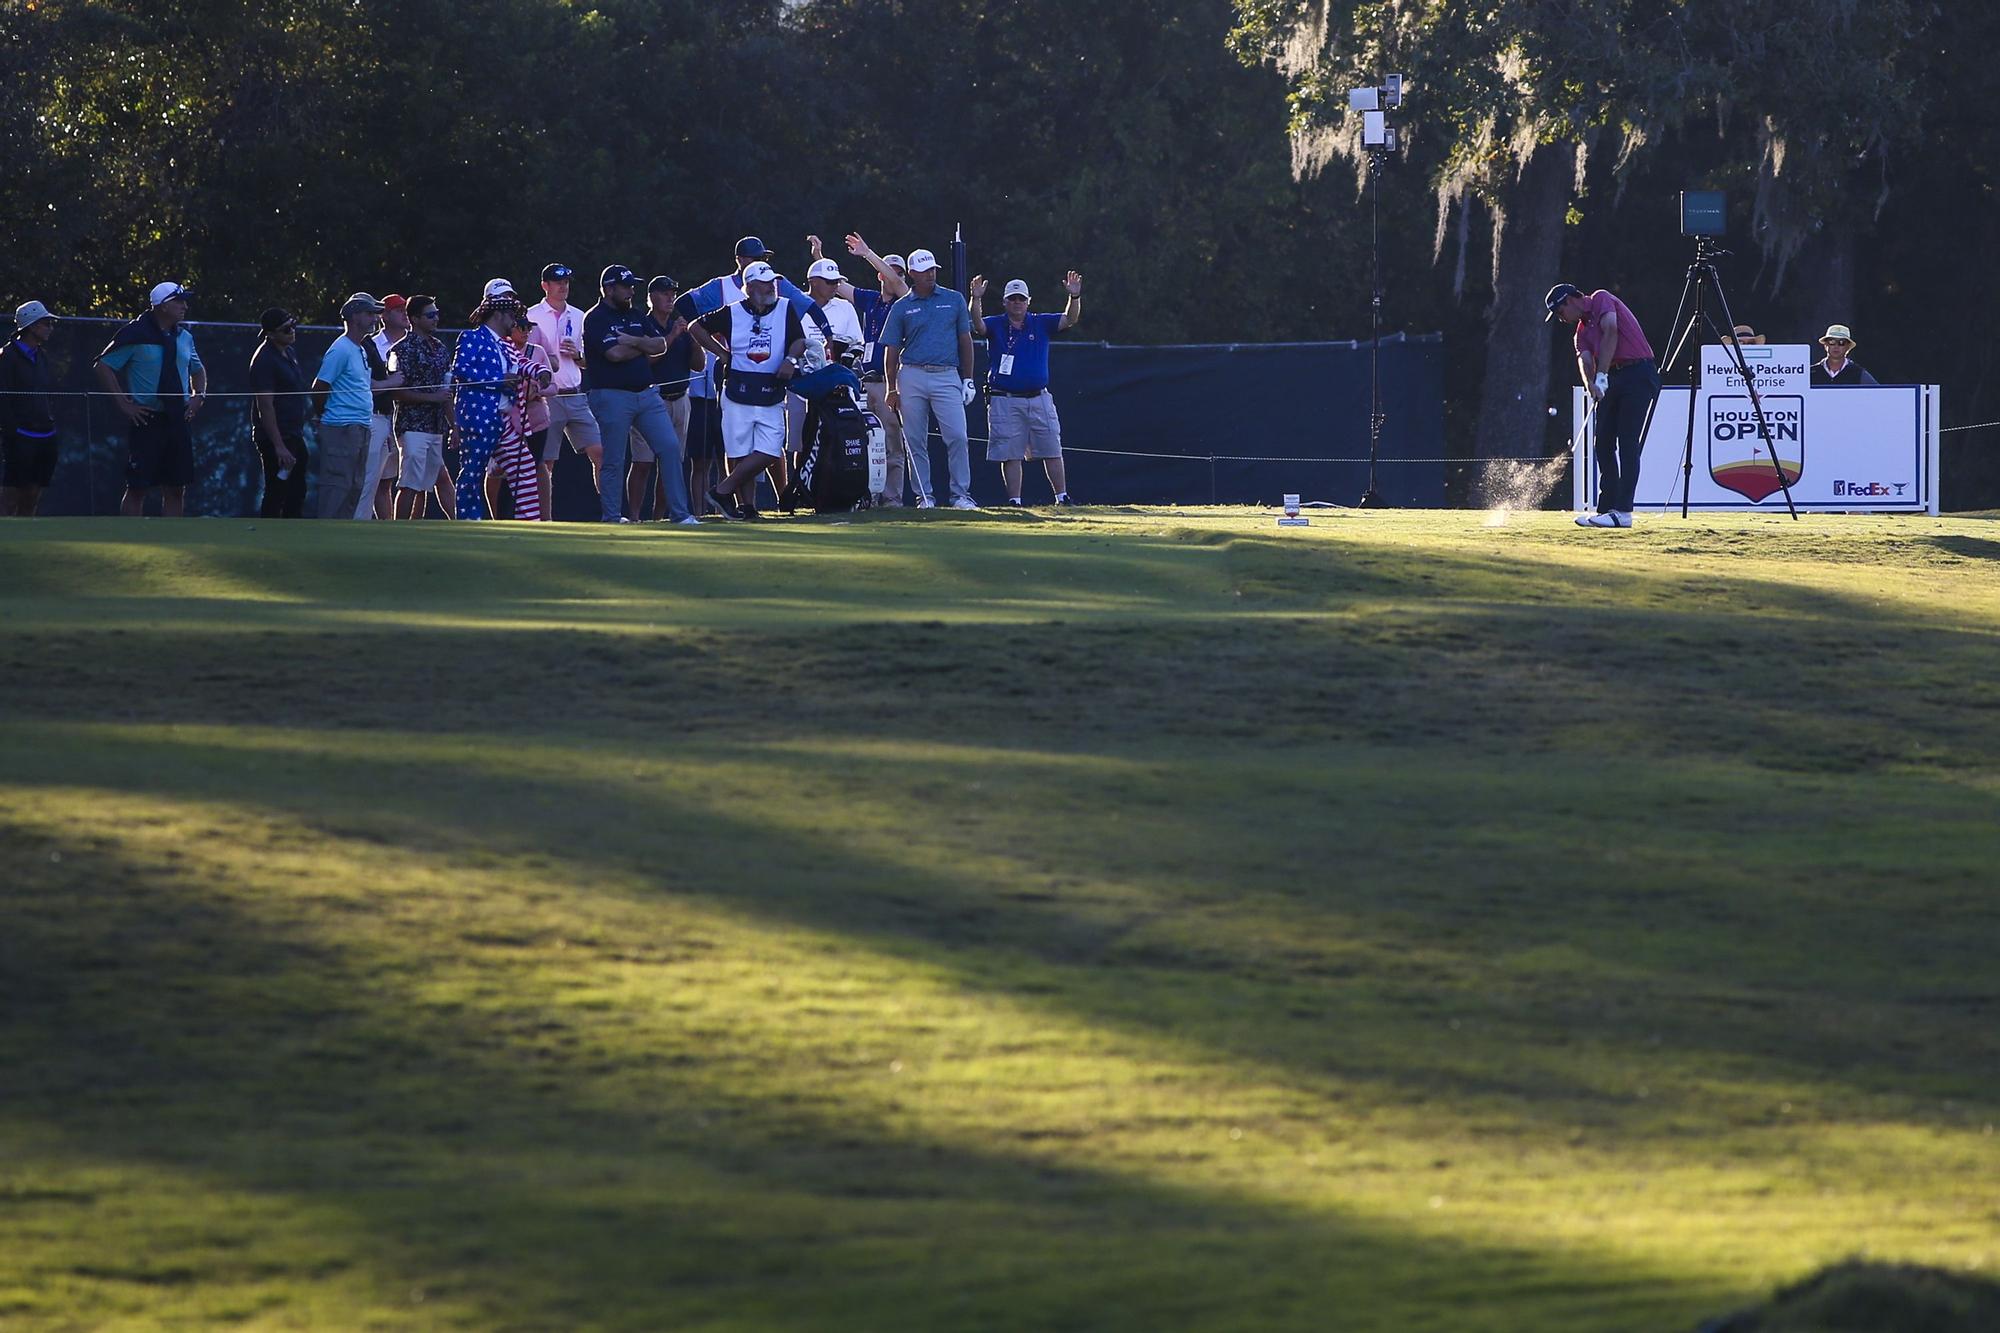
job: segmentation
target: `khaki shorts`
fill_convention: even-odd
[[[1044,392],[1030,399],[993,394],[988,401],[989,442],[986,453],[987,460],[995,462],[1061,459],[1060,423],[1050,393]]]
[[[436,481],[443,466],[443,434],[407,431],[401,436],[401,460],[396,483],[403,489],[417,491],[430,491]]]
[[[583,391],[578,390],[571,393],[561,393],[548,398],[549,426],[541,457],[543,462],[552,463],[558,460],[566,434],[573,449],[581,454],[588,448],[602,448],[602,440],[598,424],[590,411]]]

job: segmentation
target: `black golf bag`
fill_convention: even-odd
[[[787,514],[804,507],[820,514],[846,512],[868,507],[886,483],[886,431],[879,419],[864,409],[859,399],[860,381],[844,367],[834,366],[799,378],[793,385],[808,404],[804,434],[805,447],[779,506]]]

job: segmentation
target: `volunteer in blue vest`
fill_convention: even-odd
[[[664,330],[647,310],[635,304],[638,279],[628,267],[614,263],[603,270],[599,283],[603,299],[586,314],[583,323],[584,368],[583,381],[591,414],[599,426],[603,451],[600,489],[602,522],[627,523],[623,512],[628,442],[635,428],[646,439],[664,473],[668,522],[698,527],[699,522],[689,510],[683,484],[683,448],[668,411],[653,383],[649,358],[663,354],[680,326]]]
[[[779,292],[779,277],[769,265],[760,261],[747,266],[743,272],[744,298],[706,315],[690,326],[696,337],[726,371],[722,424],[729,473],[707,496],[728,518],[759,518],[753,499],[758,476],[781,462],[784,447],[786,385],[797,373],[806,346],[800,306]]]
[[[984,317],[982,302],[987,283],[982,276],[970,280],[970,306],[974,335],[986,340],[988,353],[988,461],[999,461],[1010,505],[1023,506],[1024,460],[1042,461],[1057,506],[1070,505],[1061,450],[1060,424],[1049,387],[1049,351],[1051,337],[1080,321],[1082,280],[1078,272],[1069,270],[1063,282],[1069,298],[1061,315],[1030,313],[1030,291],[1024,279],[1009,280],[1003,292],[1004,315]]]
[[[887,405],[901,416],[915,467],[929,472],[929,427],[934,417],[947,446],[952,508],[975,511],[979,506],[972,500],[966,411],[978,393],[972,376],[973,352],[969,307],[961,293],[938,285],[938,263],[931,251],[919,249],[909,254],[910,293],[893,304],[882,333]]]
[[[842,280],[837,293],[853,305],[860,323],[863,351],[860,373],[868,408],[885,426],[890,445],[884,491],[874,499],[880,507],[902,507],[905,488],[907,447],[904,443],[901,418],[887,403],[881,337],[892,304],[909,291],[904,258],[898,254],[876,255],[859,233],[849,233],[844,240],[850,254],[868,263],[878,276],[880,291],[859,288]],[[817,237],[808,237],[816,262],[822,257]],[[929,506],[928,493],[919,489],[919,504]]]

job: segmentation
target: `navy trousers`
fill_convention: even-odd
[[[1630,512],[1633,507],[1643,444],[1642,433],[1649,411],[1660,393],[1661,381],[1654,363],[1648,359],[1608,372],[1608,388],[1596,408],[1594,425],[1595,439],[1594,452],[1598,470],[1598,512]]]

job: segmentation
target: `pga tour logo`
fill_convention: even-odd
[[[1804,399],[1802,395],[1761,395],[1762,425],[1748,395],[1713,395],[1709,400],[1710,473],[1715,483],[1758,503],[1781,489],[1780,468],[1784,487],[1796,483],[1804,472]]]
[[[1903,497],[1910,483],[1862,482],[1836,479],[1833,483],[1833,494],[1837,497]]]

